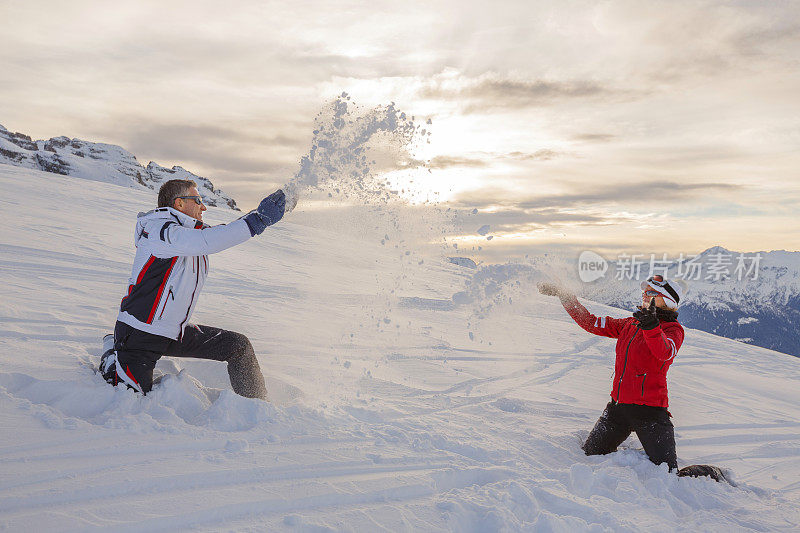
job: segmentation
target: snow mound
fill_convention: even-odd
[[[163,380],[146,397],[119,387],[109,387],[92,368],[99,361],[84,361],[84,369],[74,381],[40,379],[21,373],[0,373],[0,387],[8,398],[20,402],[33,412],[48,428],[75,429],[88,425],[137,432],[157,431],[162,432],[189,431],[194,428],[227,432],[247,432],[256,428],[271,435],[288,434],[293,430],[305,434],[315,425],[319,425],[320,416],[308,410],[279,407],[275,404],[242,397],[229,390],[208,388],[184,370],[163,376]]]

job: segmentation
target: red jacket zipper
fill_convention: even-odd
[[[184,323],[188,320],[189,315],[191,311],[194,297],[197,287],[199,284],[199,268],[195,269],[195,261],[199,262],[198,258],[194,256],[193,261],[193,269],[196,273],[196,284],[191,297],[189,306],[185,317],[180,325],[179,336],[179,341],[182,337]]]
[[[622,379],[623,379],[627,364],[628,352],[631,344],[636,335],[640,328],[637,324],[635,334],[631,338],[626,348],[624,362],[622,371],[618,382],[617,391],[617,396],[616,401],[619,402],[620,396],[620,391]]]
[[[647,373],[642,373],[644,374],[637,374],[636,377],[642,377],[641,392],[641,396],[644,397],[644,389]]]
[[[164,312],[170,297],[172,297],[173,302],[174,300],[174,295],[173,290],[172,292],[173,287],[170,287],[167,297],[165,298],[165,302],[161,312],[159,315],[159,321],[163,315]]]

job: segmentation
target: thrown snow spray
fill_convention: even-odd
[[[415,124],[415,118],[397,109],[393,103],[369,108],[363,108],[355,104],[347,93],[343,93],[324,108],[315,119],[312,143],[308,154],[302,157],[299,171],[283,188],[287,198],[287,213],[295,207],[303,191],[309,188],[331,187],[336,193],[361,200],[388,200],[398,193],[389,189],[387,181],[379,176],[386,171],[397,169],[401,160],[411,161],[411,150],[431,134],[425,125]]]
[[[453,305],[465,308],[468,312],[466,326],[470,340],[491,345],[492,341],[481,334],[481,322],[492,317],[496,319],[519,316],[519,306],[538,294],[537,283],[541,281],[556,282],[579,294],[581,289],[572,277],[563,275],[574,270],[568,258],[560,255],[545,254],[538,256],[526,256],[521,260],[516,260],[501,264],[480,265],[467,280],[463,290],[452,295]]]
[[[563,273],[571,270],[567,260],[562,257],[546,254],[542,256],[530,256],[521,261],[514,261],[501,264],[481,265],[466,282],[464,290],[453,294],[453,304],[471,306],[473,316],[478,319],[483,318],[491,311],[499,306],[512,304],[515,298],[527,298],[538,292],[535,285],[540,281],[555,281],[573,289],[571,280],[562,279]]]
[[[429,142],[431,119],[419,119],[401,110],[393,103],[371,107],[356,105],[347,93],[343,93],[323,107],[314,120],[313,135],[308,153],[301,158],[299,169],[283,189],[287,196],[286,211],[294,209],[301,197],[320,199],[319,193],[327,193],[329,201],[323,208],[304,210],[305,221],[314,220],[334,238],[354,238],[362,241],[363,259],[369,262],[369,276],[359,281],[371,296],[351,322],[354,327],[341,335],[350,343],[375,334],[388,346],[397,345],[397,337],[412,323],[400,319],[403,313],[397,311],[401,295],[414,290],[415,273],[425,269],[428,249],[445,245],[436,243],[451,229],[452,213],[435,205],[435,192],[426,198],[415,188],[429,173],[426,163],[417,157],[418,148]]]

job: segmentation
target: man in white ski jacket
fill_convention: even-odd
[[[152,389],[154,367],[160,356],[193,357],[227,362],[233,391],[243,396],[267,399],[266,387],[252,346],[245,335],[209,326],[193,325],[189,321],[202,289],[209,267],[208,255],[215,253],[245,242],[282,218],[285,207],[285,195],[280,190],[264,199],[257,209],[228,224],[211,227],[202,223],[202,214],[206,208],[193,180],[169,180],[160,189],[157,209],[139,215],[135,230],[136,253],[127,291],[121,302],[114,335],[114,348],[102,356],[101,369],[106,380],[115,385],[121,382],[139,392],[146,393]]]

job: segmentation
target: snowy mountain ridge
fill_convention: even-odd
[[[655,273],[664,273],[669,278],[684,278],[690,287],[680,307],[681,322],[685,325],[741,341],[794,355],[800,355],[800,334],[795,326],[800,322],[800,253],[782,250],[744,254],[715,245],[694,257],[668,263]],[[639,285],[648,275],[646,264],[640,276],[633,279],[619,279],[612,275],[582,287],[582,295],[590,299],[624,309],[629,309],[638,302]],[[741,270],[736,272],[742,257]]]
[[[207,205],[238,210],[236,203],[230,196],[215,187],[209,179],[197,175],[179,166],[174,166],[170,169],[151,161],[146,167],[142,166],[134,155],[119,146],[109,144],[92,142],[61,136],[45,140],[33,140],[28,135],[10,131],[0,124],[0,163],[58,174],[71,176],[123,186],[144,187],[157,191],[163,182],[172,179],[191,179],[197,183],[199,192]]]
[[[670,278],[680,278],[687,281],[689,290],[684,299],[684,304],[693,303],[711,309],[725,310],[734,306],[744,311],[758,311],[766,306],[787,305],[800,294],[800,253],[782,250],[745,253],[728,250],[721,246],[714,246],[700,253],[690,261],[698,267],[692,272],[689,266],[689,259],[671,262],[667,268],[657,270]],[[611,275],[587,286],[585,296],[604,301],[631,302],[630,295],[639,291],[639,283],[648,276],[646,263],[639,276],[632,279],[620,279]],[[744,268],[751,268],[756,255],[761,257],[756,262],[757,274],[742,272],[741,280],[735,271],[737,258],[743,255],[747,263]],[[721,266],[728,268],[718,275],[708,272],[717,263],[731,257],[731,262]]]

